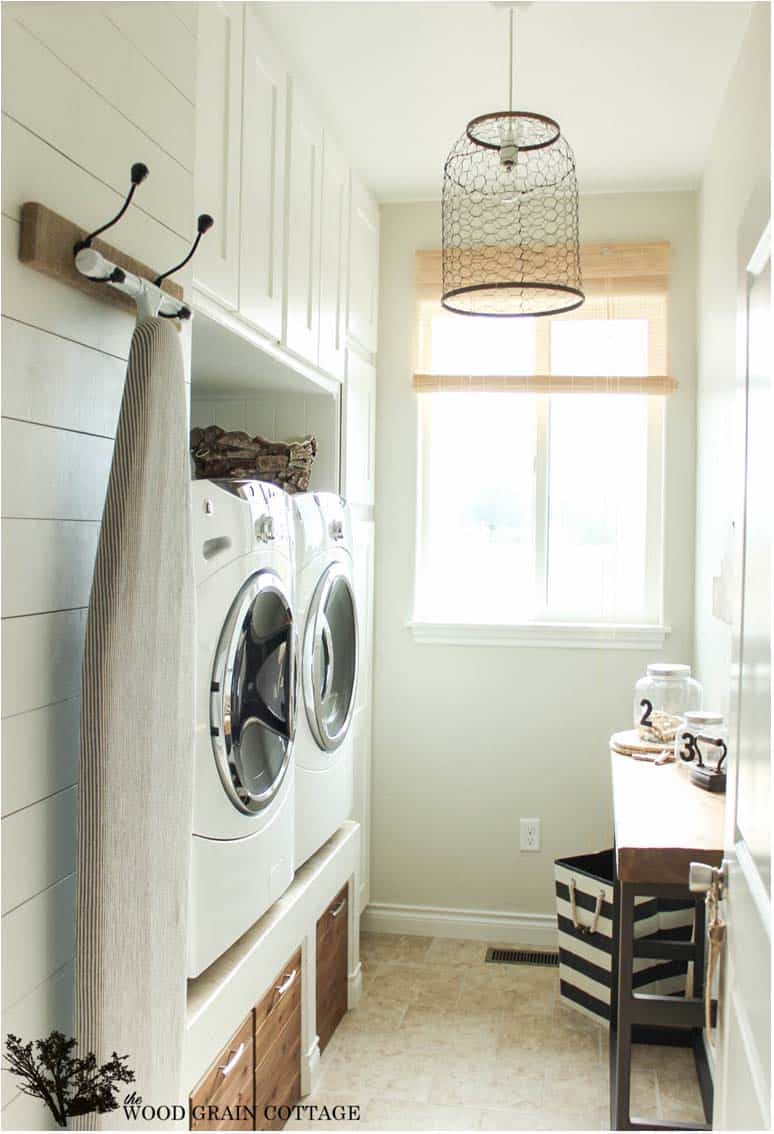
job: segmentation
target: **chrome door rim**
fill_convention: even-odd
[[[220,635],[211,677],[210,692],[210,714],[212,747],[219,776],[230,802],[243,814],[254,815],[266,809],[277,795],[284,781],[292,754],[296,717],[297,659],[297,636],[291,600],[279,576],[271,569],[261,569],[248,579],[236,597]],[[260,593],[274,593],[281,601],[291,624],[289,639],[290,657],[290,679],[287,747],[280,770],[270,786],[265,792],[255,796],[243,788],[243,796],[235,785],[241,782],[232,755],[232,746],[226,742],[225,720],[228,715],[230,736],[231,684],[240,635],[237,630]],[[275,732],[270,725],[261,722],[261,726]]]
[[[310,728],[319,747],[327,752],[335,751],[342,743],[347,735],[355,708],[359,655],[359,636],[355,595],[349,573],[343,564],[336,561],[327,567],[316,587],[306,620],[302,658],[302,677],[305,709]],[[339,730],[331,735],[322,723],[322,699],[314,681],[313,668],[316,642],[327,622],[325,607],[332,588],[338,579],[343,579],[347,587],[352,605],[353,621],[354,674],[350,699],[346,715]]]

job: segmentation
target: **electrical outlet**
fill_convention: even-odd
[[[523,852],[536,852],[540,850],[541,843],[540,834],[540,826],[541,822],[539,818],[520,818],[520,850]]]

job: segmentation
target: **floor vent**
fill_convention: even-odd
[[[490,963],[509,964],[525,964],[545,966],[558,966],[559,960],[558,953],[554,952],[496,948],[488,948],[485,960]]]

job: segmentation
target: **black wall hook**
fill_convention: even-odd
[[[202,214],[198,216],[197,225],[197,235],[190,250],[183,260],[179,263],[165,272],[157,276],[153,282],[156,286],[160,286],[163,280],[176,273],[188,263],[194,255],[201,239],[203,235],[213,227],[214,223],[213,217],[207,214]]]
[[[139,162],[133,164],[131,168],[131,186],[127,196],[121,208],[114,218],[92,232],[86,237],[75,244],[73,251],[74,255],[85,248],[90,248],[93,240],[98,236],[115,225],[122,218],[128,207],[138,186],[149,175],[149,168],[143,163]]]

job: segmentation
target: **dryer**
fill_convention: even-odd
[[[353,553],[351,519],[344,499],[332,493],[299,494],[291,498],[295,522],[296,554],[296,597],[301,646],[300,691],[295,751],[295,866],[296,870],[325,842],[351,814],[353,795],[353,753],[350,726],[354,709],[358,666],[357,618],[353,585]]]
[[[188,976],[196,977],[252,925],[287,888],[293,879],[294,793],[293,745],[296,719],[297,669],[297,630],[294,615],[293,523],[287,495],[273,486],[256,481],[193,481],[192,514],[197,599],[194,785],[190,890]]]

